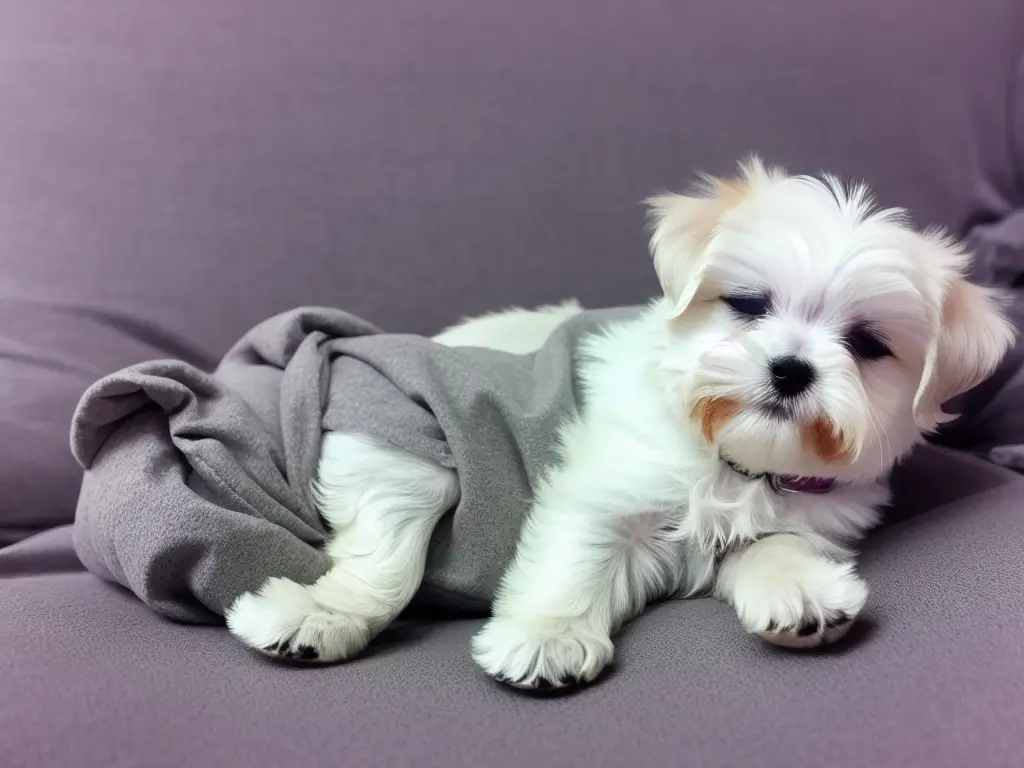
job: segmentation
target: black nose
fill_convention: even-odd
[[[785,397],[795,396],[806,390],[813,383],[815,376],[814,369],[805,361],[792,356],[788,356],[774,359],[771,363],[770,368],[773,386],[778,393]]]

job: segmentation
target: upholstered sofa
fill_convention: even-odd
[[[1024,270],[1024,9],[1019,0],[691,1],[330,0],[161,2],[0,0],[0,542],[0,766],[658,766],[1024,766],[1024,478],[990,461],[993,447],[1024,442],[1024,415],[1015,352],[997,377],[964,399],[964,419],[916,454],[896,475],[896,503],[863,550],[862,569],[873,590],[865,614],[846,642],[822,653],[787,653],[744,633],[730,608],[708,599],[660,604],[620,634],[616,669],[598,685],[571,696],[534,698],[498,686],[472,666],[467,647],[480,616],[420,616],[387,633],[364,659],[326,669],[283,666],[249,653],[220,626],[174,624],[81,567],[70,534],[81,474],[67,447],[71,413],[84,388],[106,373],[141,360],[173,356],[208,368],[245,329],[269,315],[299,305],[342,306],[390,330],[430,332],[466,313],[575,297],[592,307],[641,302],[655,292],[639,201],[651,193],[684,185],[694,170],[727,171],[749,151],[803,173],[823,169],[873,183],[882,204],[906,206],[921,224],[941,224],[977,249],[977,279],[1011,288]]]

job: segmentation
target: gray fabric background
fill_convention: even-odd
[[[0,0],[0,542],[71,520],[81,474],[66,445],[73,408],[90,382],[141,360],[174,357],[210,369],[244,331],[265,317],[301,305],[341,306],[388,329],[430,333],[464,313],[578,296],[587,307],[640,303],[654,291],[638,200],[660,189],[680,185],[695,167],[721,173],[751,149],[801,172],[823,168],[873,181],[883,203],[906,205],[921,223],[942,223],[980,248],[982,277],[1020,278],[1024,197],[1024,5],[1019,0],[679,1],[232,0],[126,3],[119,0]],[[594,689],[560,700],[531,700],[491,685],[471,665],[466,646],[477,622],[416,625],[394,631],[364,660],[331,669],[295,670],[248,655],[223,630],[168,623],[127,593],[80,570],[65,526],[0,551],[0,766],[9,767],[281,765],[434,766],[723,766],[1018,766],[1023,753],[1024,485],[1005,470],[929,448],[898,474],[898,515],[867,543],[862,567],[873,589],[862,634],[834,652],[793,656],[745,636],[729,608],[706,600],[657,607],[624,632],[615,673]],[[1020,438],[1020,397],[1010,387],[977,402],[979,418],[946,437],[964,448]]]
[[[883,203],[908,206],[916,218],[969,236],[1006,276],[1020,264],[1024,142],[1024,6],[1017,0],[865,0],[855,3],[744,0],[724,5],[692,1],[488,0],[218,0],[130,3],[114,0],[0,0],[0,519],[0,542],[71,519],[80,479],[67,447],[67,427],[79,396],[97,378],[139,361],[172,357],[210,368],[245,330],[273,314],[306,305],[342,307],[385,328],[431,334],[463,313],[577,297],[590,308],[643,303],[657,287],[646,254],[641,199],[661,189],[683,185],[696,168],[723,173],[751,150],[801,173],[823,169],[872,181]]]
[[[236,598],[276,575],[311,584],[330,567],[328,558],[315,547],[324,542],[325,530],[310,496],[323,429],[369,435],[457,470],[462,494],[456,509],[438,525],[431,542],[420,605],[486,614],[498,583],[515,550],[538,475],[554,464],[557,429],[581,404],[576,359],[580,339],[612,322],[635,316],[636,308],[584,312],[561,325],[535,355],[514,355],[491,350],[447,348],[420,336],[379,333],[373,326],[339,310],[302,308],[268,319],[244,335],[211,375],[181,361],[157,361],[134,366],[101,379],[86,392],[75,413],[71,447],[86,470],[75,518],[75,549],[89,571],[127,587],[160,614],[188,622],[217,622]]]

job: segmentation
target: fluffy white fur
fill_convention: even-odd
[[[593,681],[612,658],[614,632],[656,598],[711,593],[733,605],[744,628],[779,644],[806,647],[834,641],[844,634],[865,603],[868,588],[856,572],[851,545],[876,522],[890,468],[943,419],[942,403],[983,379],[1003,356],[1013,334],[988,292],[963,281],[968,257],[956,244],[935,232],[915,232],[897,210],[874,210],[864,187],[846,188],[833,178],[789,177],[754,160],[733,180],[708,179],[697,195],[662,195],[651,200],[652,252],[664,293],[640,317],[587,340],[582,371],[587,393],[585,411],[561,429],[562,458],[535,490],[535,503],[493,606],[493,616],[473,640],[472,656],[489,675],[530,689]],[[277,656],[329,662],[353,657],[408,604],[422,577],[428,539],[435,524],[459,499],[457,474],[359,435],[325,434],[316,490],[320,510],[335,532],[328,548],[336,566],[313,586],[272,579],[258,593],[242,596],[227,615],[230,630],[252,648]],[[440,343],[527,352],[540,347],[556,326],[581,310],[575,301],[534,311],[514,310],[466,322],[436,337]],[[795,355],[813,367],[814,382],[798,396],[781,400],[770,384],[772,362]],[[828,493],[782,492],[736,471],[723,457],[751,473],[836,478]],[[857,327],[885,343],[891,355],[859,360],[851,339]],[[725,299],[760,296],[766,311],[745,317]],[[825,443],[808,436],[813,423]]]

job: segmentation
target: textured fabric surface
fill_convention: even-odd
[[[921,223],[942,223],[980,248],[983,277],[1019,277],[1024,135],[1024,5],[1017,0],[923,0],[679,2],[475,2],[471,0],[244,0],[126,3],[115,0],[0,1],[0,543],[71,519],[81,475],[67,448],[67,426],[82,391],[102,375],[142,360],[173,356],[210,369],[238,335],[265,316],[299,305],[343,306],[383,326],[430,333],[460,314],[579,296],[587,306],[634,304],[656,288],[644,251],[639,198],[682,181],[693,168],[722,171],[751,149],[802,172],[824,168],[873,182],[883,203],[906,205]],[[548,701],[525,698],[491,685],[470,665],[467,644],[475,623],[419,625],[394,633],[365,659],[339,668],[308,670],[278,666],[247,654],[220,628],[190,627],[162,620],[128,593],[77,569],[68,528],[42,534],[0,553],[0,766],[11,767],[266,765],[552,766],[917,765],[984,768],[1020,764],[1021,743],[1023,486],[1001,469],[927,450],[902,473],[901,522],[869,540],[863,567],[873,589],[861,640],[831,653],[791,656],[742,635],[731,610],[708,600],[662,605],[628,628],[619,641],[619,667],[603,684],[576,697]],[[993,429],[1008,411],[984,413]]]
[[[304,765],[475,768],[590,766],[733,766],[862,768],[866,765],[997,768],[1018,765],[1023,752],[1024,576],[1019,557],[1024,534],[1024,478],[968,457],[926,447],[895,478],[898,505],[891,525],[869,538],[861,564],[872,590],[861,626],[844,646],[821,653],[786,653],[744,633],[729,607],[710,600],[679,601],[655,607],[618,636],[616,668],[603,682],[581,694],[557,699],[533,698],[501,688],[472,667],[467,645],[478,621],[402,625],[380,637],[366,657],[340,667],[286,667],[250,653],[219,627],[184,626],[163,620],[125,591],[74,568],[69,531],[61,528],[0,552],[0,669],[5,695],[0,698],[0,764],[7,768],[78,768],[82,766],[143,765],[155,768]]]
[[[1024,34],[1024,5],[1018,0],[920,0],[680,2],[661,0],[586,2],[439,0],[220,0],[126,3],[121,0],[0,0],[0,410],[0,541],[71,519],[80,475],[67,450],[67,427],[80,393],[100,376],[142,360],[174,356],[208,368],[255,322],[297,305],[341,306],[384,327],[431,333],[461,314],[578,296],[587,307],[644,302],[657,287],[645,253],[640,198],[683,183],[692,170],[728,171],[742,154],[755,150],[802,173],[822,168],[873,182],[883,203],[906,205],[922,223],[942,223],[961,235],[980,227],[977,240],[1003,272],[1020,262],[1019,230],[1006,223],[1022,205],[1023,102],[1019,65]]]
[[[324,541],[324,529],[310,494],[319,454],[322,429],[367,435],[457,470],[462,494],[455,510],[441,521],[431,540],[422,604],[434,603],[485,614],[504,569],[511,560],[538,475],[554,464],[557,427],[576,413],[580,396],[575,363],[581,339],[612,322],[637,315],[637,308],[585,312],[562,324],[536,354],[518,355],[478,348],[450,349],[421,336],[380,333],[371,325],[339,310],[303,307],[262,322],[244,336],[210,375],[178,360],[143,363],[104,378],[88,389],[75,413],[71,447],[86,470],[75,520],[76,551],[90,571],[129,588],[152,608],[171,618],[197,622],[216,620],[242,594],[277,576],[312,584],[330,564],[316,546]]]

